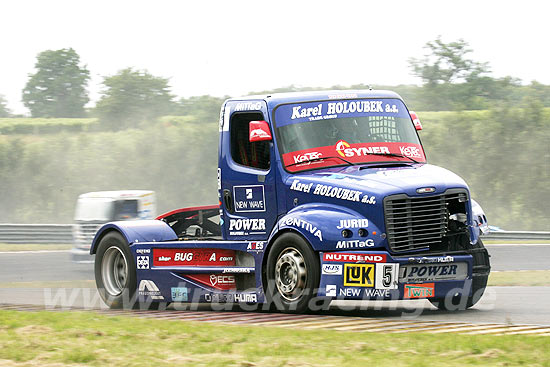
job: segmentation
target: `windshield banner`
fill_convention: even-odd
[[[277,127],[298,123],[336,118],[370,116],[385,116],[406,118],[410,118],[407,110],[401,101],[396,99],[367,99],[360,100],[332,101],[312,102],[299,104],[283,105],[277,108],[275,114],[275,119],[277,123]]]
[[[423,150],[421,146],[417,144],[396,142],[350,144],[343,140],[339,140],[334,146],[327,146],[292,152],[283,155],[283,160],[285,165],[289,171],[296,171],[345,164],[346,162],[357,163],[399,161],[412,162],[411,158],[416,161],[422,163],[426,162]],[[404,157],[392,156],[391,154],[400,155]]]

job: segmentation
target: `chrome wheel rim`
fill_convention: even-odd
[[[301,297],[304,292],[307,281],[307,268],[302,254],[296,248],[286,248],[278,257],[275,267],[275,280],[277,288],[282,297],[288,301],[294,301]]]
[[[111,296],[116,296],[122,293],[125,288],[128,277],[128,266],[126,258],[122,251],[117,246],[112,246],[105,251],[102,261],[102,276],[105,289]]]

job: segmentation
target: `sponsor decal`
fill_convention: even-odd
[[[209,294],[205,294],[205,302],[220,303],[246,302],[257,303],[257,295],[254,293],[238,293],[234,294],[230,293],[213,293]]]
[[[425,283],[423,284],[405,284],[404,289],[405,295],[404,293],[404,298],[430,298],[434,297],[435,293],[434,288],[434,283]]]
[[[238,293],[234,295],[234,299],[236,303],[242,302],[240,303],[247,302],[256,303],[257,301],[257,295],[254,293]]]
[[[258,101],[254,102],[246,102],[238,103],[235,108],[235,111],[239,111],[256,110],[261,110],[262,105],[261,102],[256,102]]]
[[[390,291],[386,289],[376,289],[368,288],[364,290],[364,298],[385,298],[390,297]],[[361,295],[361,290],[363,289],[357,288],[344,288],[339,290],[339,296],[348,297],[359,298]]]
[[[149,269],[149,256],[137,256],[137,268],[138,270],[145,269]]]
[[[235,209],[236,212],[266,212],[265,202],[264,185],[251,185],[249,186],[234,186],[233,189]]]
[[[390,297],[390,291],[387,289],[364,289],[365,297],[371,298],[369,297],[378,298],[385,298]]]
[[[376,204],[376,197],[365,194],[361,191],[348,189],[339,187],[321,184],[316,184],[311,193],[313,183],[307,184],[301,183],[299,180],[295,179],[289,188],[292,190],[299,191],[321,196],[336,198],[343,200],[366,203],[367,204]]]
[[[145,248],[147,249],[136,249],[136,253],[139,254],[150,254],[151,250],[152,249]]]
[[[422,258],[411,257],[408,259],[409,263],[421,263],[419,264],[426,263],[445,263],[454,262],[454,257],[449,255],[450,256],[440,257],[420,257]]]
[[[400,153],[405,156],[415,158],[423,158],[419,148],[414,146],[400,146],[399,149],[400,149]]]
[[[406,115],[406,110],[402,111],[399,107],[403,105],[397,100],[391,100],[387,99],[383,100],[369,100],[361,99],[357,100],[316,102],[304,103],[293,105],[289,105],[278,109],[276,118],[279,124],[286,124],[299,122],[310,121],[350,116],[365,116],[369,114],[380,115]],[[343,94],[344,98],[358,98],[352,94]],[[331,95],[330,100],[340,99],[338,95]]]
[[[296,218],[287,218],[283,220],[283,225],[292,226],[306,230],[321,241],[323,241],[322,237],[322,233],[320,229],[308,222],[304,220]]]
[[[219,274],[186,274],[185,277],[186,277],[208,287],[214,288],[220,290],[226,290],[235,289],[236,287],[235,277],[233,275]]]
[[[336,297],[336,285],[326,285],[326,296],[329,297]]]
[[[398,276],[399,264],[395,263],[377,263],[376,266],[375,280],[376,278],[375,287],[377,289],[398,289]]]
[[[368,101],[365,100],[361,101],[355,101],[337,102],[333,102],[327,103],[327,114],[346,114],[358,112],[384,112],[382,105],[383,101]],[[396,111],[385,111],[388,112],[398,112]]]
[[[146,296],[150,297],[155,300],[164,300],[164,297],[162,296],[160,291],[156,284],[151,280],[141,280],[138,289],[138,295],[141,296]]]
[[[249,234],[248,230],[249,231],[254,231],[255,234],[260,234],[265,233],[266,229],[266,220],[261,218],[247,218],[245,219],[230,219],[229,227],[230,235],[236,236]]]
[[[365,254],[345,253],[341,253],[335,252],[337,253],[323,253],[323,261],[352,262],[365,262],[369,263],[386,262],[386,254]]]
[[[312,107],[304,108],[303,109],[301,105],[297,106],[292,107],[292,114],[291,119],[302,118],[320,116],[322,115],[322,104],[318,104],[317,106]]]
[[[337,142],[335,148],[337,152],[340,156],[345,157],[344,150],[351,147],[350,144],[343,140],[341,140]]]
[[[344,264],[344,286],[355,287],[374,287],[374,283],[375,273],[374,269],[375,265],[373,264]]]
[[[235,280],[234,276],[228,275],[217,275],[213,274],[211,275],[210,276],[210,283],[212,286],[216,286],[218,284],[229,284],[233,285],[235,284]]]
[[[322,146],[285,153],[283,155],[283,161],[289,171],[298,171],[310,168],[307,163],[296,164],[297,161],[306,160],[305,155],[313,152],[324,159],[313,162],[310,162],[318,167],[325,167],[344,164],[337,156],[353,163],[373,162],[382,160],[411,162],[408,158],[412,158],[418,161],[424,162],[425,158],[422,146],[418,144],[408,143],[386,142],[350,143],[344,140],[340,140],[335,144],[328,146]],[[359,178],[342,175],[335,174],[331,178],[351,181]],[[360,186],[376,187],[375,181],[363,180]],[[387,153],[394,153],[403,157],[386,156]],[[401,175],[404,173],[400,172],[395,174]]]
[[[357,98],[357,94],[355,93],[344,93],[340,94],[329,94],[328,97],[330,99],[344,99]]]
[[[364,228],[368,227],[368,220],[366,219],[350,219],[346,220],[340,220],[340,224],[335,228],[339,229],[360,228]]]
[[[400,272],[399,281],[404,282],[420,282],[440,280],[463,280],[467,278],[467,263],[463,262],[458,263],[449,263],[442,265],[437,264],[415,265],[402,265],[400,268]]]
[[[345,240],[338,241],[336,245],[336,248],[358,248],[373,247],[375,242],[371,239],[366,239],[365,241],[355,240],[343,241]]]
[[[251,271],[251,269],[249,268],[224,268],[222,272],[223,273],[250,273]]]
[[[247,251],[250,252],[259,252],[264,250],[264,246],[265,242],[249,242],[247,246]]]
[[[234,256],[234,251],[225,249],[153,249],[153,265],[158,267],[181,266],[231,266],[235,265]]]
[[[322,267],[322,274],[325,275],[342,275],[342,265],[336,264],[323,264]]]
[[[177,302],[187,302],[188,300],[188,288],[182,287],[172,287],[171,290],[172,301]]]
[[[219,303],[230,303],[234,302],[234,299],[233,294],[223,293],[214,293],[210,294],[205,294],[204,298],[206,302]]]
[[[295,179],[291,185],[290,188],[291,190],[304,192],[306,193],[310,193],[313,185],[313,183],[307,184],[301,183],[299,180]]]
[[[318,163],[316,162],[309,162],[309,160],[317,159],[321,157],[323,153],[315,152],[305,152],[307,153],[299,154],[293,157],[294,163],[299,163],[304,162],[303,165],[308,165],[314,163]]]
[[[385,146],[367,146],[351,147],[351,145],[343,140],[341,140],[335,144],[335,149],[338,154],[343,157],[357,157],[366,156],[370,154],[385,153],[390,153],[389,147]]]
[[[218,190],[219,192],[222,188],[221,177],[221,168],[218,168],[217,171],[217,178]]]
[[[345,297],[354,297],[358,298],[360,296],[361,290],[362,289],[356,288],[345,288],[339,290],[339,295]]]

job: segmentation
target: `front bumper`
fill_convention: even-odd
[[[427,256],[423,255],[398,256],[394,257],[387,252],[347,251],[345,252],[330,252],[320,253],[321,277],[318,295],[324,297],[341,300],[395,300],[425,298],[438,299],[451,295],[460,294],[469,295],[471,286],[473,270],[473,257],[467,253],[448,255]]]

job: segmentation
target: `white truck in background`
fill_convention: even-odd
[[[113,221],[155,219],[156,215],[156,209],[155,192],[147,190],[122,190],[120,191],[107,191],[91,192],[79,195],[76,205],[73,228],[73,248],[71,251],[73,261],[80,262],[93,262],[93,256],[89,254],[92,241],[97,231],[103,224]]]

